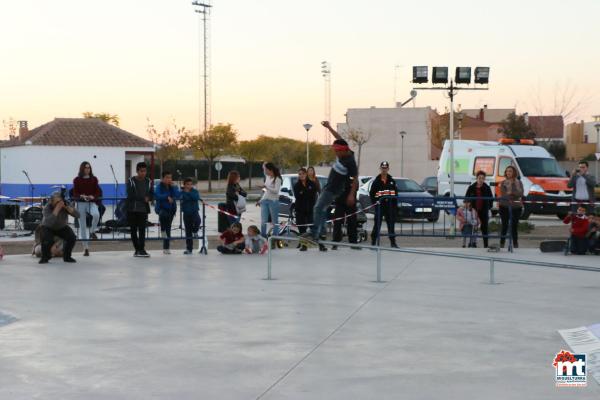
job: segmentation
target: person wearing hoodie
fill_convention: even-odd
[[[169,171],[163,171],[161,181],[155,190],[155,211],[158,215],[161,232],[161,236],[163,239],[163,253],[167,255],[170,254],[170,243],[172,223],[177,211],[177,205],[176,201],[180,198],[180,192],[178,187],[173,184],[172,175]]]
[[[193,239],[197,237],[201,223],[201,219],[199,213],[199,207],[200,195],[197,189],[193,188],[193,182],[192,178],[186,178],[183,183],[184,185],[181,195],[181,207],[183,215],[183,220],[185,229],[186,241],[186,249],[184,254],[189,255],[193,254]]]

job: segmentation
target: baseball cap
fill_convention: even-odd
[[[389,168],[389,163],[386,161],[382,161],[380,165],[380,168]]]

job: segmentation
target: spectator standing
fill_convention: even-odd
[[[493,205],[493,196],[490,186],[485,182],[486,176],[485,171],[477,171],[476,182],[470,185],[467,190],[465,196],[472,204],[478,215],[480,223],[480,228],[483,238],[484,249],[488,247],[488,235],[489,215]]]
[[[185,231],[186,241],[186,249],[183,254],[189,255],[193,254],[193,240],[197,238],[199,229],[201,224],[201,219],[199,213],[199,207],[200,195],[197,189],[193,188],[193,182],[192,178],[186,178],[183,183],[184,183],[183,189],[181,193],[181,206]]]
[[[312,224],[313,220],[313,209],[318,195],[316,183],[309,179],[305,168],[300,168],[298,172],[298,179],[293,188],[295,200],[294,209],[296,218],[295,221],[298,226],[299,233],[302,234],[306,232],[308,225]],[[300,251],[306,251],[306,246],[300,246]]]
[[[240,176],[239,171],[233,170],[228,173],[226,193],[226,211],[234,216],[228,216],[229,223],[230,225],[240,220],[243,212],[240,207],[238,210],[238,204],[241,200],[240,197],[245,198],[243,199],[244,205],[247,194],[240,186]]]
[[[147,163],[141,162],[136,165],[136,176],[131,177],[128,181],[127,186],[127,218],[131,231],[131,237],[135,250],[134,257],[142,257],[146,258],[150,256],[145,249],[146,226],[150,209],[150,203],[153,199],[154,193],[151,181],[147,176]]]
[[[79,224],[79,234],[84,250],[84,256],[89,256],[89,238],[93,239],[97,239],[96,232],[100,218],[100,214],[98,206],[102,192],[99,185],[98,179],[93,174],[91,164],[85,161],[80,164],[78,175],[73,179],[73,190],[72,195],[76,203],[76,207],[80,215]],[[88,231],[87,220],[88,213],[92,217],[91,226]]]
[[[262,198],[257,202],[257,206],[261,207],[261,233],[263,237],[267,238],[267,226],[270,220],[273,225],[273,229],[272,232],[275,237],[279,232],[279,195],[282,182],[282,178],[279,169],[272,163],[268,162],[263,164],[263,171],[265,175],[264,192]]]
[[[177,201],[180,197],[180,192],[178,187],[173,183],[172,174],[168,171],[163,171],[161,181],[155,191],[155,212],[159,215],[159,220],[161,236],[163,239],[163,253],[167,255],[170,254],[170,243],[172,223],[177,211]]]
[[[522,183],[518,178],[518,173],[515,167],[511,165],[506,168],[504,174],[505,180],[501,183],[500,188],[501,196],[499,210],[501,221],[501,236],[500,247],[504,248],[506,235],[510,226],[513,245],[514,248],[518,248],[518,227],[519,217],[521,216],[523,207],[522,198],[524,191]]]
[[[585,206],[588,213],[593,213],[595,208],[595,193],[596,179],[593,175],[589,174],[589,166],[587,161],[581,161],[575,171],[574,170],[568,183],[568,187],[573,189],[572,194],[572,205],[571,210],[574,211],[578,208],[578,203],[587,203]]]

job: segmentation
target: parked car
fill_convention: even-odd
[[[426,177],[422,182],[420,186],[429,193],[434,196],[437,196],[438,190],[437,176],[429,176],[431,177]]]
[[[398,209],[397,220],[406,219],[426,219],[431,222],[436,222],[439,218],[439,210],[434,209],[434,197],[413,180],[404,178],[395,178],[398,190]],[[369,192],[374,179],[372,179],[360,187],[357,193],[357,199],[363,210],[372,205]],[[375,207],[366,210],[366,212],[374,214]]]
[[[295,197],[293,191],[293,187],[298,179],[297,174],[283,174],[282,177],[282,184],[280,189],[280,193],[279,197],[280,201],[280,206],[279,213],[281,217],[286,218],[290,215],[290,210],[291,206],[295,201]],[[324,187],[327,182],[327,177],[321,175],[317,175],[321,188]]]

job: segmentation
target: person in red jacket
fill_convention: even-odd
[[[79,235],[83,245],[84,251],[84,256],[89,256],[89,238],[97,239],[96,232],[100,216],[97,203],[101,195],[101,191],[98,180],[93,174],[91,164],[86,161],[81,163],[77,177],[73,180],[73,199],[76,203],[76,207],[80,214],[79,227]],[[88,213],[92,218],[92,222],[89,232],[87,225],[87,217]]]
[[[570,240],[571,244],[570,249],[571,253],[582,255],[587,253],[588,245],[586,236],[589,229],[589,219],[586,214],[586,207],[581,205],[577,209],[577,214],[570,213],[563,221],[566,224],[572,224],[569,230],[571,234]]]

